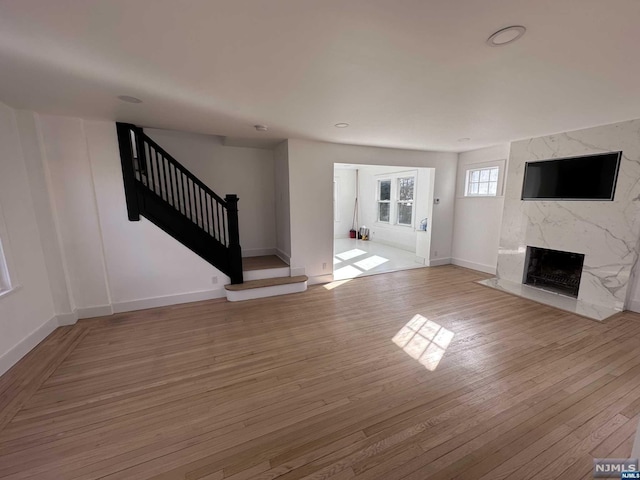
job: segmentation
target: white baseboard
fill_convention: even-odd
[[[111,305],[103,305],[101,306],[95,306],[91,307],[77,308],[76,311],[78,319],[82,319],[113,315],[114,311]]]
[[[226,296],[228,301],[233,302],[249,300],[270,297],[303,292],[307,290],[307,281],[299,282],[287,284],[269,286],[244,290],[231,291],[231,290],[226,291]]]
[[[640,300],[638,300],[630,299],[626,307],[626,310],[638,313],[640,313]]]
[[[145,309],[172,305],[207,300],[221,298],[225,298],[225,291],[223,287],[219,289],[181,294],[163,296],[116,303],[113,304],[113,313],[120,313]]]
[[[56,316],[58,325],[61,326],[67,326],[76,324],[79,318],[78,313],[74,311],[75,312],[64,314],[60,314]]]
[[[452,258],[451,261],[452,264],[486,273],[495,275],[497,270],[496,266],[489,265],[472,262],[461,259],[456,258]]]
[[[431,267],[445,265],[451,264],[452,263],[450,257],[444,257],[446,258],[432,259],[429,261]]]
[[[286,265],[290,265],[290,255],[286,254],[286,253],[279,249],[277,249],[275,255],[277,256],[286,263],[288,264]]]
[[[321,275],[317,276],[309,277],[308,282],[309,285],[312,285],[329,283],[333,282],[333,274],[329,274],[325,275]]]
[[[257,256],[276,255],[278,250],[274,248],[257,248],[255,249],[242,249],[242,257],[253,257]]]
[[[4,374],[7,371],[35,347],[58,327],[58,322],[57,317],[54,316],[28,335],[21,341],[0,357],[0,375]]]

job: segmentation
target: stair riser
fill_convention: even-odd
[[[243,274],[244,281],[260,280],[272,278],[290,277],[290,267],[284,267],[282,268],[264,269],[258,270],[254,270],[244,271]]]
[[[303,292],[307,290],[307,281],[304,282],[300,282],[282,285],[269,286],[265,287],[244,290],[232,291],[226,290],[227,300],[232,302],[248,300],[269,297]]]

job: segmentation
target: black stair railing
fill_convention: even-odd
[[[225,200],[219,196],[143,132],[141,128],[131,124],[117,123],[117,129],[129,221],[138,221],[141,215],[150,220],[196,253],[228,275],[232,284],[243,283],[241,248],[239,238],[237,195],[226,195]]]

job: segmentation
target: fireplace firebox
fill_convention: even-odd
[[[523,283],[536,287],[577,298],[584,260],[584,254],[560,251],[528,246],[527,251]]]

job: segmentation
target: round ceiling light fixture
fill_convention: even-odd
[[[497,31],[490,36],[486,41],[487,45],[493,47],[497,47],[506,45],[514,42],[519,39],[525,34],[526,30],[525,26],[518,25],[510,26]]]
[[[461,142],[467,142],[471,140],[471,138],[467,137],[462,137],[464,138],[460,138],[456,141]]]
[[[349,123],[336,123],[334,126],[337,128],[345,128],[349,127]]]
[[[138,98],[131,96],[125,95],[121,95],[117,97],[117,98],[122,101],[127,103],[138,104],[142,103],[142,100]]]
[[[254,127],[256,130],[257,131],[264,132],[268,131],[268,127],[265,125],[254,125]]]

